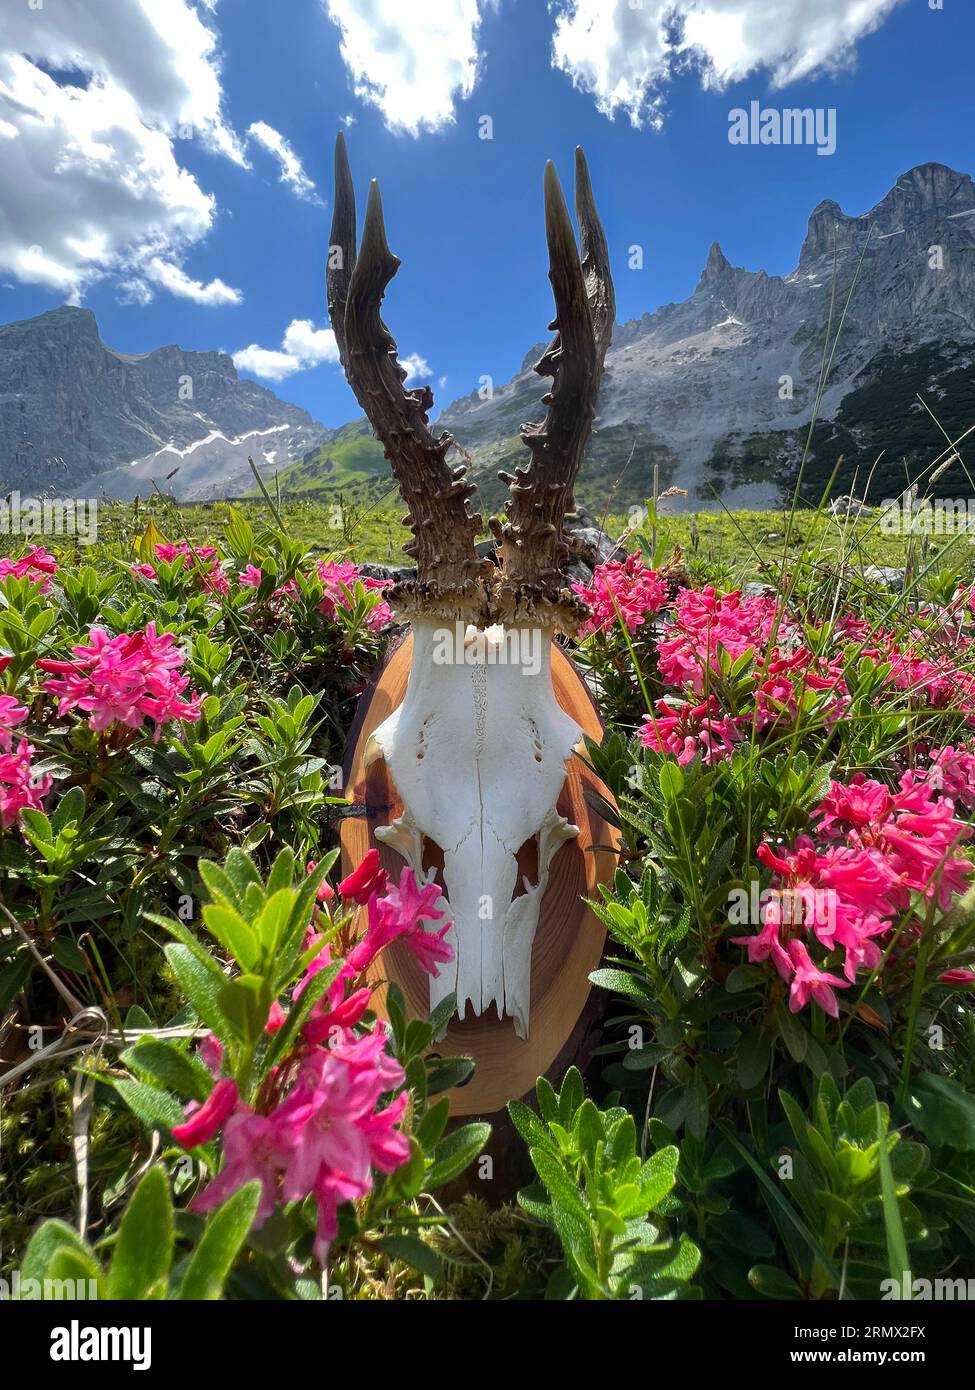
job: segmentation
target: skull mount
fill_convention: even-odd
[[[576,151],[576,209],[580,228],[581,256],[554,166],[547,164],[544,183],[545,216],[558,331],[534,369],[552,382],[545,422],[521,427],[531,458],[513,474],[499,474],[509,488],[505,522],[491,522],[501,564],[477,555],[474,542],[482,523],[469,504],[476,491],[463,466],[447,464],[454,442],[447,432],[434,439],[427,426],[433,399],[429,386],[406,391],[395,343],[379,315],[383,294],[400,264],[387,245],[378,184],[371,185],[361,244],[357,253],[354,192],[342,135],[335,150],[335,197],[327,273],[328,307],[346,377],[385,450],[407,507],[416,577],[394,586],[389,601],[412,622],[413,638],[409,683],[402,704],[374,730],[365,753],[366,763],[382,757],[404,807],[401,816],[376,834],[421,876],[432,879],[431,852],[442,860],[445,920],[451,919],[455,959],[431,984],[431,1005],[456,992],[459,1018],[490,1009],[511,1017],[520,1038],[528,1037],[533,945],[553,857],[578,831],[557,809],[569,761],[583,731],[557,702],[551,678],[555,631],[574,631],[582,612],[560,572],[568,551],[562,527],[595,413],[598,388],[616,310],[607,251],[581,149]],[[526,859],[534,863],[533,875],[519,869]]]

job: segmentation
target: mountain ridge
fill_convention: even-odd
[[[687,489],[686,507],[714,505],[771,506],[791,495],[808,437],[813,441],[803,478],[820,490],[842,459],[836,489],[847,490],[872,471],[876,487],[889,496],[975,421],[975,185],[969,175],[933,161],[910,168],[868,212],[851,216],[829,197],[812,208],[794,269],[783,276],[733,265],[715,240],[691,295],[616,326],[607,359],[596,424],[577,489],[578,498],[595,511],[611,503],[620,511],[648,497],[655,469],[661,486]],[[392,485],[382,449],[362,418],[330,430],[257,383],[239,377],[226,354],[185,352],[172,343],[143,354],[121,354],[103,344],[91,311],[66,307],[0,329],[0,437],[10,485],[17,470],[49,488],[79,485],[126,497],[160,484],[189,499],[241,494],[254,487],[245,456],[252,450],[286,493],[365,489],[374,497]],[[511,379],[487,393],[474,390],[449,402],[436,419],[470,455],[482,513],[498,509],[505,495],[495,472],[526,461],[518,427],[542,419],[544,384],[532,370],[545,345],[534,344]],[[114,405],[92,421],[89,381],[129,384]],[[42,341],[50,361],[37,349],[10,364],[18,333]],[[34,400],[25,432],[22,384],[34,368]],[[173,400],[179,375],[191,376],[194,400]],[[831,360],[829,380],[819,391],[824,354]],[[843,331],[827,348],[827,324]],[[30,458],[21,445],[34,435]],[[819,423],[809,430],[817,399]]]
[[[187,474],[177,492],[192,487],[196,495],[216,473],[222,482],[239,476],[241,492],[252,484],[244,446],[249,439],[272,432],[282,435],[280,450],[290,462],[314,449],[329,433],[308,412],[275,396],[268,388],[239,376],[230,357],[221,352],[185,350],[172,343],[138,354],[118,352],[102,341],[94,314],[87,308],[66,305],[0,327],[0,486],[27,488],[37,493],[83,487],[121,497],[151,490],[176,468]]]

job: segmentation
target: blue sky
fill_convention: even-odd
[[[440,405],[475,388],[482,373],[507,380],[551,318],[541,207],[541,170],[550,156],[567,180],[576,143],[585,146],[613,257],[621,321],[691,293],[715,238],[733,263],[785,274],[794,267],[810,210],[828,196],[853,215],[867,210],[912,165],[933,159],[973,173],[975,7],[970,0],[899,0],[679,0],[698,46],[660,55],[662,0],[493,0],[432,0],[409,6],[399,0],[163,0],[167,28],[136,0],[45,0],[41,13],[17,18],[0,63],[0,306],[4,321],[30,316],[70,299],[91,307],[110,346],[134,353],[175,341],[185,348],[265,351],[241,359],[265,365],[264,382],[332,426],[353,417],[357,410],[330,352],[321,280],[331,212],[331,142],[345,118],[361,210],[369,177],[381,179],[390,243],[404,262],[387,300],[387,319],[402,352],[424,359]],[[766,106],[836,108],[837,152],[823,157],[811,146],[732,146],[727,113],[754,100]],[[290,184],[266,140],[283,138],[294,157]],[[552,65],[553,35],[562,17],[562,70]],[[628,247],[643,246],[644,269],[628,269]],[[375,79],[371,91],[356,95],[356,67]],[[478,138],[483,116],[493,119],[493,139]],[[624,97],[607,116],[613,89]]]

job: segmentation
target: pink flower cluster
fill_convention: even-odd
[[[935,662],[917,654],[916,648],[904,653],[892,643],[887,649],[879,651],[879,659],[889,661],[891,668],[888,680],[891,685],[915,699],[922,698],[925,704],[936,709],[955,709],[965,712],[970,723],[975,723],[975,676],[970,672],[960,668],[943,654]]]
[[[376,579],[362,575],[360,568],[351,562],[321,561],[316,573],[325,586],[325,594],[318,610],[333,620],[339,607],[349,608],[349,601],[341,586],[351,590],[358,581],[365,590],[383,594],[391,585],[391,581]],[[366,621],[371,631],[377,632],[391,620],[392,612],[386,600],[382,600],[369,611]],[[242,571],[239,581],[242,587],[259,588],[264,576],[260,567],[250,564]],[[296,598],[298,592],[294,579],[274,590],[274,597]]]
[[[926,777],[932,788],[943,793],[969,810],[975,807],[975,754],[967,749],[948,746],[930,752],[931,766]]]
[[[686,764],[699,754],[707,766],[729,755],[740,736],[735,720],[721,713],[716,697],[712,696],[703,703],[689,701],[679,704],[663,699],[656,703],[657,714],[644,716],[644,724],[638,734],[645,746],[675,756],[680,764]]]
[[[750,963],[770,960],[790,987],[790,1009],[795,1013],[811,999],[834,1018],[839,1013],[834,989],[849,987],[861,969],[876,970],[883,956],[876,940],[909,908],[914,891],[946,908],[967,887],[973,864],[955,851],[960,843],[972,835],[972,829],[954,817],[951,799],[937,797],[931,784],[906,771],[896,792],[858,772],[847,785],[835,782],[813,816],[823,846],[817,847],[809,836],[798,836],[793,849],[759,845],[758,859],[774,872],[773,886],[762,902],[760,932],[731,940],[747,948]],[[843,952],[843,979],[816,964],[807,947],[814,944],[827,955]]]
[[[21,738],[14,748],[13,730],[29,715],[27,707],[19,704],[14,696],[0,695],[0,828],[6,829],[19,819],[21,811],[26,808],[41,810],[43,798],[51,789],[52,779],[50,773],[38,778],[33,771],[31,761],[36,749],[26,738]],[[9,665],[10,657],[0,657],[0,673]]]
[[[323,1265],[336,1234],[340,1204],[367,1196],[373,1187],[373,1172],[390,1173],[410,1157],[409,1140],[398,1128],[409,1099],[406,1090],[381,1108],[381,1099],[404,1084],[404,1070],[388,1050],[388,1035],[381,1021],[364,1033],[355,1033],[370,1004],[373,986],[362,981],[365,969],[393,940],[405,939],[427,971],[437,975],[437,963],[452,959],[452,948],[443,940],[452,923],[431,931],[424,925],[444,916],[436,907],[441,892],[434,883],[419,887],[410,868],[402,869],[399,884],[391,887],[373,849],[354,872],[339,884],[338,894],[347,906],[365,905],[369,925],[305,1020],[296,1052],[271,1072],[256,1108],[245,1103],[232,1077],[221,1077],[223,1048],[211,1035],[205,1042],[203,1057],[217,1081],[205,1103],[188,1106],[185,1121],[173,1129],[174,1138],[187,1149],[212,1140],[222,1131],[223,1169],[194,1202],[201,1211],[218,1205],[245,1183],[257,1178],[263,1187],[255,1224],[266,1222],[277,1203],[313,1197],[319,1211],[314,1253]],[[326,939],[311,927],[306,948],[322,943],[291,995],[296,1004],[317,974],[333,962]],[[288,1017],[275,1002],[265,1032],[274,1034]],[[324,910],[336,896],[324,887],[317,896]]]
[[[319,610],[333,619],[338,605],[349,607],[348,600],[341,586],[351,590],[358,581],[365,590],[383,594],[392,582],[363,576],[360,569],[351,562],[321,561],[317,568],[317,573],[325,588],[325,594]],[[392,611],[385,600],[381,600],[370,610],[366,621],[370,629],[375,632],[392,620]]]
[[[199,719],[200,698],[181,699],[189,680],[179,674],[185,659],[171,632],[158,635],[153,621],[144,630],[111,638],[103,628],[93,627],[89,633],[91,646],[74,645],[75,661],[40,660],[36,665],[53,676],[42,688],[57,697],[61,713],[76,707],[88,714],[91,729],[101,732],[118,723],[139,730],[147,718],[155,724],[154,737],[157,742],[163,725],[172,719],[189,723]]]
[[[971,639],[949,621],[951,609],[928,610],[921,608],[916,616],[924,621],[924,627],[914,627],[908,632],[906,647],[892,631],[873,628],[864,620],[847,616],[836,620],[835,633],[838,639],[857,644],[860,656],[869,657],[878,664],[889,665],[885,694],[901,693],[916,705],[923,703],[933,709],[950,709],[965,714],[968,724],[975,724],[975,674],[956,662],[957,651],[970,645]]]
[[[249,563],[242,571],[239,577],[239,583],[242,588],[248,588],[259,589],[264,579],[264,573],[261,568]],[[279,599],[297,599],[299,590],[296,582],[293,577],[284,584],[277,587],[273,590],[273,597]]]
[[[634,633],[647,619],[660,611],[667,599],[666,584],[658,572],[646,567],[641,552],[635,551],[623,561],[611,561],[595,567],[591,586],[573,582],[572,589],[591,609],[591,614],[579,631],[579,636],[583,637],[614,627],[621,616],[629,632]]]
[[[743,598],[740,589],[720,596],[712,585],[701,590],[683,589],[679,592],[673,614],[666,622],[664,636],[657,644],[660,675],[669,684],[688,689],[699,697],[704,691],[707,670],[719,672],[719,649],[724,648],[734,660],[750,649],[761,651],[772,632],[778,609],[773,598],[765,595]]]
[[[842,718],[849,706],[849,693],[843,674],[844,655],[838,654],[831,658],[817,656],[806,645],[789,652],[776,647],[766,656],[759,656],[756,661],[755,712],[746,720],[756,734],[774,726],[793,727],[799,718],[801,708],[829,728]]]
[[[9,752],[11,748],[13,729],[22,722],[28,716],[28,710],[26,706],[20,705],[15,697],[8,695],[0,695],[0,748],[5,752]],[[9,658],[0,658],[4,666],[9,663]]]
[[[164,563],[171,564],[182,557],[185,571],[198,573],[202,587],[209,592],[222,596],[229,592],[229,584],[226,576],[220,566],[218,551],[212,547],[191,548],[184,540],[177,545],[170,543],[157,543],[154,548],[156,558]],[[149,580],[157,579],[157,572],[151,564],[145,563],[133,567],[135,572]]]
[[[203,1104],[188,1107],[186,1120],[172,1130],[175,1140],[188,1149],[210,1141],[222,1130],[223,1168],[194,1202],[195,1208],[205,1211],[221,1204],[240,1187],[256,1178],[263,1189],[254,1225],[265,1223],[278,1201],[291,1202],[313,1195],[320,1213],[314,1253],[323,1265],[337,1230],[337,1212],[343,1202],[367,1196],[373,1185],[372,1169],[388,1173],[406,1161],[410,1153],[408,1138],[396,1129],[409,1099],[405,1091],[383,1108],[378,1108],[381,1096],[403,1085],[404,1071],[387,1050],[388,1037],[381,1022],[359,1037],[344,1027],[328,1046],[305,1049],[290,1088],[268,1113],[260,1113],[245,1103],[232,1077],[221,1077]],[[219,1068],[223,1048],[212,1038],[207,1051],[211,1064]]]
[[[16,748],[10,748],[0,756],[0,827],[5,829],[18,820],[24,808],[42,810],[42,801],[52,787],[52,776],[48,774],[38,777],[32,767],[32,758],[36,750],[26,738],[21,738]]]
[[[655,715],[646,715],[639,736],[645,746],[674,756],[684,765],[699,754],[707,766],[730,755],[736,744],[774,728],[794,727],[803,713],[829,727],[842,717],[849,704],[849,694],[842,673],[842,655],[829,660],[816,656],[807,646],[788,653],[776,647],[767,656],[755,655],[753,705],[734,716],[726,713],[713,693],[704,702],[692,693],[681,702],[672,697],[657,702]]]
[[[902,775],[897,793],[857,772],[846,787],[835,781],[815,814],[820,833],[844,840],[852,846],[876,852],[884,862],[892,879],[887,894],[894,913],[907,909],[912,891],[936,899],[942,910],[950,907],[954,895],[965,891],[973,864],[953,851],[973,834],[972,828],[954,817],[954,807],[951,798],[938,796],[930,782],[909,771]]]
[[[19,579],[29,577],[40,586],[40,592],[47,595],[51,588],[51,576],[57,572],[58,564],[54,557],[47,553],[42,546],[31,548],[27,555],[17,560],[13,560],[7,557],[0,558],[0,582],[12,577]]]

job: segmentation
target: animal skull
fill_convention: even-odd
[[[366,759],[383,756],[404,804],[404,812],[391,826],[376,830],[377,838],[397,849],[420,876],[425,838],[441,848],[443,856],[443,880],[453,926],[447,938],[455,949],[455,960],[431,985],[431,1004],[456,991],[460,1018],[469,1002],[475,1015],[496,1004],[498,1015],[510,1015],[521,1038],[528,1033],[531,953],[551,859],[562,844],[580,833],[555,809],[573,746],[581,740],[581,728],[558,706],[551,682],[551,637],[540,629],[468,628],[457,635],[429,618],[414,620],[411,678],[403,704],[374,732]],[[518,849],[534,838],[537,844],[538,881],[523,880],[524,892],[518,896]]]
[[[399,264],[386,243],[378,185],[372,184],[361,246],[356,255],[354,195],[342,135],[336,143],[336,189],[327,281],[330,315],[346,375],[389,457],[409,512],[417,576],[392,590],[392,604],[412,620],[412,668],[404,701],[373,734],[365,757],[384,759],[403,804],[402,815],[375,835],[400,853],[420,879],[433,879],[424,852],[436,845],[443,858],[441,907],[452,922],[453,963],[431,982],[431,1004],[455,992],[460,1017],[496,1006],[524,1039],[528,1035],[532,949],[552,859],[560,846],[580,832],[557,812],[568,760],[581,738],[581,729],[559,706],[551,683],[551,646],[556,630],[574,631],[580,608],[562,580],[561,563],[569,552],[561,528],[592,421],[615,309],[605,239],[595,210],[585,160],[577,150],[576,189],[582,248],[581,260],[554,167],[545,169],[545,210],[558,332],[535,369],[554,381],[545,422],[521,428],[532,459],[514,475],[500,474],[510,489],[506,523],[492,522],[502,564],[477,556],[473,541],[482,524],[468,504],[476,489],[445,457],[455,443],[447,433],[434,440],[426,425],[433,397],[428,387],[406,392],[394,342],[378,313],[383,294]],[[537,862],[535,882],[519,871],[519,853],[533,843]]]

